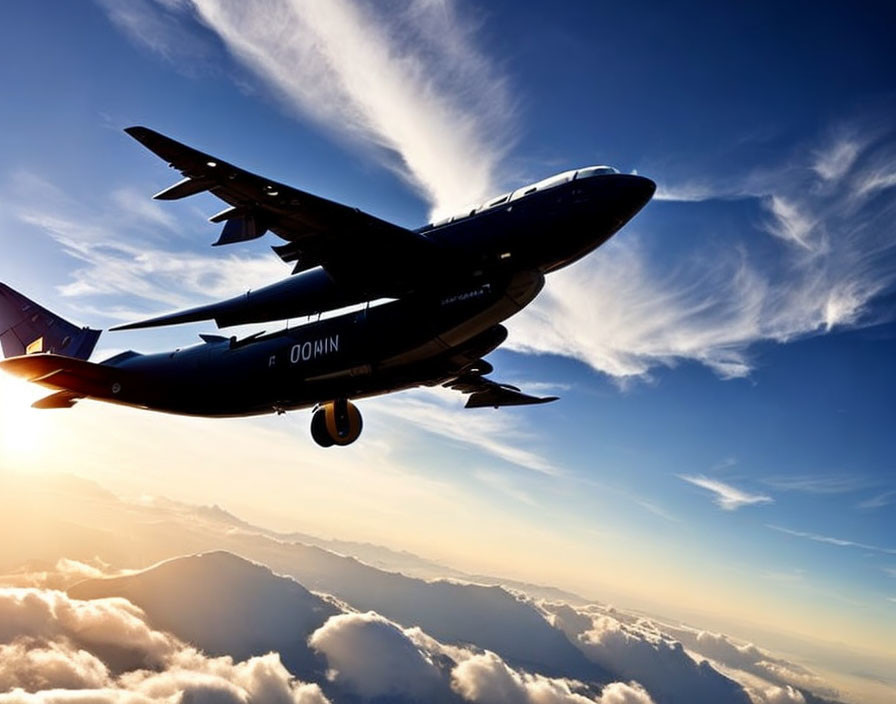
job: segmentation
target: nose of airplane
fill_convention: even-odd
[[[650,179],[639,175],[631,174],[619,174],[612,177],[616,180],[615,189],[618,206],[626,221],[632,217],[644,207],[652,198],[656,190],[656,183]]]
[[[630,220],[648,203],[655,193],[656,185],[651,179],[636,174],[610,174],[594,177],[587,216],[588,226],[581,231],[588,239],[588,250],[599,246],[619,230]]]

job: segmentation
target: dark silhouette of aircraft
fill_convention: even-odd
[[[256,239],[269,231],[286,241],[273,251],[296,268],[287,279],[224,301],[114,328],[131,329],[212,320],[221,327],[318,315],[317,321],[271,333],[261,332],[242,338],[202,334],[202,344],[161,354],[121,353],[98,364],[88,361],[101,332],[73,325],[0,283],[0,339],[5,357],[0,368],[56,391],[33,404],[39,408],[65,408],[87,398],[173,413],[206,416],[245,416],[313,407],[311,435],[321,446],[346,445],[357,439],[363,423],[353,400],[423,385],[441,385],[468,394],[467,408],[545,403],[557,397],[536,397],[488,378],[494,367],[482,358],[503,343],[508,333],[500,323],[530,303],[543,287],[546,275],[577,260],[608,240],[650,200],[656,188],[651,180],[603,166],[567,171],[412,231],[347,206],[262,178],[143,127],[131,127],[125,131],[182,173],[184,179],[154,196],[161,200],[176,200],[208,190],[229,206],[209,220],[224,225],[216,246]],[[355,305],[362,309],[321,320],[318,314]]]

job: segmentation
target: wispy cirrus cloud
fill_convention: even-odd
[[[451,1],[433,2],[405,0],[387,5],[340,0],[321,3],[310,0],[266,0],[249,4],[236,0],[196,0],[180,2],[143,0],[134,8],[122,9],[119,3],[104,3],[112,20],[139,42],[168,58],[183,42],[174,40],[195,17],[222,43],[241,66],[249,69],[274,96],[302,117],[310,119],[339,138],[365,146],[376,145],[384,161],[426,198],[436,214],[483,199],[495,192],[500,162],[514,140],[514,104],[505,75],[479,47],[475,21],[466,7],[462,14]],[[171,16],[179,16],[182,22],[172,23]]]
[[[773,216],[767,226],[768,232],[781,239],[807,249],[811,249],[808,238],[816,224],[812,218],[800,209],[796,202],[780,195],[771,195],[766,202],[767,209]]]
[[[769,477],[763,480],[764,483],[776,489],[787,491],[793,491],[812,494],[833,494],[852,493],[866,488],[871,484],[866,477],[847,474],[843,475],[809,475],[775,476]]]
[[[680,245],[675,257],[638,228],[638,219],[586,261],[552,275],[546,288],[528,309],[510,321],[508,344],[521,352],[563,354],[616,378],[646,377],[653,368],[690,360],[705,364],[723,378],[746,377],[754,366],[749,349],[759,341],[785,342],[841,328],[880,321],[872,312],[874,299],[896,284],[896,241],[893,237],[896,197],[889,186],[896,185],[896,156],[890,131],[870,141],[844,145],[841,138],[829,139],[759,170],[721,174],[714,182],[685,180],[681,185],[666,183],[657,192],[659,202],[646,208],[690,208],[699,224],[699,210],[719,200],[743,199],[737,212],[751,213],[734,225],[727,224],[723,236],[704,226],[704,235],[689,234],[691,245]]]
[[[858,508],[865,510],[871,510],[885,507],[889,505],[896,504],[896,490],[890,490],[876,495],[859,503]]]
[[[184,21],[184,13],[189,10],[189,4],[180,0],[129,0],[125,2],[118,0],[95,0],[105,10],[110,20],[137,43],[168,61],[181,73],[191,76],[214,69],[215,45],[209,38],[191,30],[189,23]]]
[[[772,524],[767,524],[768,528],[785,534],[839,547],[843,547],[856,548],[869,551],[892,555],[896,555],[896,548],[882,547],[856,541],[845,539],[809,532],[795,530]]]
[[[712,492],[714,502],[723,509],[733,511],[745,506],[774,502],[772,498],[766,495],[751,493],[724,482],[701,475],[676,475],[682,480]]]
[[[368,401],[367,407],[375,407],[378,411],[411,423],[415,427],[448,439],[452,442],[473,447],[505,462],[549,476],[562,475],[562,470],[542,453],[532,448],[537,442],[537,437],[525,429],[511,413],[491,413],[489,409],[464,409],[462,403],[462,397],[456,392],[435,388],[423,387],[385,399]],[[501,480],[505,493],[510,487],[507,480]],[[494,477],[489,475],[494,486]]]
[[[654,195],[654,200],[674,202],[697,202],[717,199],[721,196],[717,188],[703,182],[687,182],[676,184],[670,184],[658,182],[656,191]]]
[[[176,222],[172,216],[129,187],[116,189],[105,200],[90,206],[72,200],[51,182],[33,173],[19,171],[11,175],[0,198],[22,223],[44,233],[53,239],[63,251],[79,263],[71,273],[72,281],[58,287],[63,296],[83,301],[92,297],[114,297],[115,304],[102,306],[102,315],[117,320],[133,320],[135,316],[195,305],[201,301],[231,296],[282,277],[286,270],[273,255],[201,253],[189,247],[190,243],[171,236],[175,231]],[[169,237],[159,237],[160,226]]]
[[[844,136],[836,140],[825,149],[816,152],[812,168],[824,181],[834,181],[840,179],[851,169],[859,154],[865,146],[865,143],[859,140],[854,136]]]

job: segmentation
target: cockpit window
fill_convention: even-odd
[[[575,177],[577,180],[594,176],[612,174],[619,174],[618,170],[609,166],[591,166],[593,167],[588,167],[578,170]]]
[[[441,219],[430,226],[434,228],[459,220],[523,197],[538,191],[542,191],[576,180],[600,175],[619,174],[618,170],[609,166],[602,165],[586,167],[578,170],[566,171],[512,192],[495,198],[479,206],[469,206],[461,210],[454,216]]]
[[[538,191],[542,191],[571,181],[575,175],[575,171],[568,171],[553,176],[531,185]]]

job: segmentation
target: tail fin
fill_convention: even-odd
[[[85,360],[89,358],[102,331],[88,328],[79,328],[25,297],[4,284],[0,282],[0,342],[5,358],[40,352],[47,352]]]

